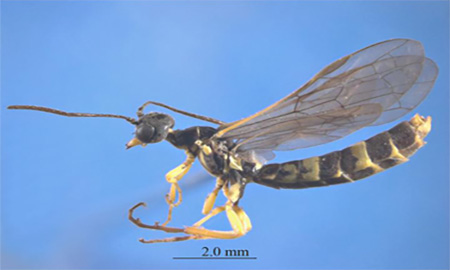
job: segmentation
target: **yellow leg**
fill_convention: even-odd
[[[172,212],[173,208],[179,205],[182,201],[182,192],[177,181],[181,180],[184,175],[188,172],[192,165],[196,157],[187,151],[187,156],[186,160],[180,165],[166,174],[166,178],[167,182],[171,183],[171,187],[169,192],[166,196],[166,201],[169,205],[169,210],[167,219],[162,226],[167,225],[171,221],[172,217]],[[176,203],[175,201],[178,192],[178,200]]]
[[[199,227],[208,220],[218,214],[226,210],[226,207],[224,206],[220,206],[222,207],[218,207],[211,211],[210,212],[210,213],[194,224],[192,227]]]
[[[252,226],[250,220],[243,210],[238,206],[228,202],[225,206],[225,210],[230,224],[233,229],[232,231],[223,231],[211,230],[194,226],[185,228],[184,233],[196,236],[200,236],[202,240],[206,238],[227,239],[231,239],[238,238],[244,235],[251,230]],[[196,223],[195,225],[201,224],[209,218],[206,215],[203,222],[203,219]],[[216,214],[213,209],[212,214]]]
[[[172,242],[187,241],[185,240],[206,239],[210,238],[212,237],[208,237],[199,235],[187,235],[185,236],[176,237],[172,237],[161,239],[145,240],[141,238],[139,241],[143,243],[153,243]],[[202,225],[205,222],[214,216],[224,211],[225,211],[225,206],[221,206],[223,207],[218,207],[210,212],[209,214],[194,224],[193,227],[197,227]],[[162,230],[166,232],[174,233],[179,232],[178,229],[168,227],[162,228],[156,228],[152,225],[153,229]],[[179,229],[185,232],[186,232],[185,229]]]
[[[143,228],[149,229],[160,230],[169,233],[180,233],[184,232],[184,229],[170,227],[162,226],[157,222],[156,221],[154,225],[148,225],[141,222],[139,218],[134,218],[133,216],[134,210],[141,206],[142,206],[146,207],[146,203],[141,202],[129,209],[128,219],[132,222],[137,226]]]
[[[210,213],[214,206],[218,193],[222,188],[224,184],[224,181],[219,177],[218,179],[217,177],[216,185],[214,189],[207,197],[204,203],[204,205],[202,211],[203,214],[206,215],[209,213]]]
[[[176,203],[174,203],[177,191],[181,194],[177,182],[172,179],[176,179],[174,175],[180,176],[178,180],[186,173],[192,163],[188,158],[185,163],[185,167],[181,168],[181,165],[167,174],[173,177],[167,179],[172,185],[171,190],[166,198],[169,205],[169,214],[168,219],[162,226],[157,223],[150,225],[143,224],[140,220],[133,217],[133,211],[138,207],[146,204],[140,203],[129,210],[129,219],[139,227],[167,232],[168,233],[183,233],[186,235],[161,239],[148,240],[140,239],[142,243],[174,242],[198,239],[232,239],[240,237],[244,235],[250,231],[252,227],[250,219],[243,210],[237,204],[240,196],[238,196],[240,191],[233,186],[229,188],[224,180],[219,177],[216,182],[216,186],[212,192],[205,201],[202,212],[206,215],[190,227],[180,228],[167,227],[166,224],[171,220],[171,212]],[[230,224],[233,229],[229,231],[225,231],[211,230],[200,227],[210,219],[225,211]],[[223,189],[224,193],[229,201],[223,206],[212,209],[214,205],[217,196],[220,189]]]
[[[177,228],[164,226],[159,225],[156,221],[154,225],[150,225],[142,223],[140,219],[133,217],[134,210],[141,206],[146,207],[146,203],[141,202],[129,209],[128,219],[137,226],[142,228],[163,231],[167,233],[184,233],[185,229],[181,228]],[[142,238],[138,240],[143,243],[152,243],[171,242],[184,241],[194,239],[205,239],[207,238],[195,235],[185,235],[187,236],[174,237],[162,239],[146,240]],[[223,211],[225,208],[220,211],[212,211],[209,218]],[[206,221],[205,216],[202,223]]]
[[[198,239],[207,239],[211,238],[218,239],[232,239],[241,237],[250,231],[252,227],[250,220],[243,210],[229,201],[225,206],[218,207],[212,210],[210,213],[190,227],[183,228],[177,228],[162,226],[157,223],[150,225],[143,224],[139,219],[135,219],[132,214],[135,209],[140,206],[146,206],[142,203],[138,204],[129,210],[129,219],[135,224],[140,227],[150,229],[163,231],[169,233],[183,233],[188,234],[183,236],[160,239],[149,240],[139,239],[139,242],[146,243],[174,242]],[[223,231],[211,230],[199,227],[204,223],[211,218],[224,211],[225,211],[233,231]]]

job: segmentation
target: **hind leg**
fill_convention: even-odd
[[[139,219],[135,219],[132,215],[134,210],[138,207],[146,204],[140,203],[129,210],[129,219],[135,224],[140,227],[150,229],[163,231],[169,233],[183,233],[187,234],[183,236],[149,240],[139,239],[139,242],[146,243],[174,242],[199,239],[233,239],[241,237],[250,231],[252,227],[250,220],[243,209],[229,201],[223,206],[215,208],[207,215],[197,222],[192,226],[184,228],[185,229],[162,226],[156,223],[152,225],[143,224]],[[230,224],[233,230],[227,231],[211,230],[200,227],[202,225],[207,221],[218,214],[219,214],[225,211]]]

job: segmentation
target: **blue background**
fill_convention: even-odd
[[[384,268],[444,269],[449,267],[449,7],[446,1],[358,2],[269,1],[121,2],[21,2],[3,1],[1,15],[1,91],[1,193],[2,267],[14,269],[148,269],[253,268],[276,269],[308,268],[319,269]],[[251,218],[254,228],[247,236],[231,241],[212,240],[150,245],[139,244],[137,238],[162,238],[165,234],[137,228],[127,220],[127,209],[141,200],[150,204],[148,208],[138,210],[136,214],[149,223],[165,220],[167,208],[163,197],[168,188],[164,174],[184,160],[184,153],[165,142],[125,151],[124,144],[132,137],[133,127],[125,121],[116,119],[70,118],[30,111],[6,111],[6,106],[14,104],[32,104],[79,112],[113,113],[134,116],[137,108],[148,99],[163,102],[175,107],[227,121],[233,121],[249,115],[271,104],[296,89],[329,63],[356,50],[377,42],[398,37],[417,39],[423,43],[427,55],[439,65],[440,73],[432,93],[415,111],[433,117],[433,130],[427,139],[428,144],[407,163],[353,184],[305,190],[277,190],[253,184],[248,186],[241,204]],[[173,226],[190,225],[200,218],[203,201],[215,184],[197,163],[183,180],[184,202],[174,212]],[[392,127],[395,123],[365,129],[337,142],[313,148],[279,153],[276,161],[296,160],[340,149]],[[180,261],[171,259],[178,256],[200,256],[203,247],[227,249],[246,249],[258,260],[238,261]],[[206,124],[171,112],[178,128]],[[226,218],[222,215],[207,224],[209,228],[228,229]],[[151,106],[150,110],[166,111]]]

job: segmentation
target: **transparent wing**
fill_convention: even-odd
[[[424,56],[424,50],[419,41],[403,39],[394,39],[375,44],[340,59],[331,64],[321,71],[302,87],[276,103],[261,111],[247,118],[222,126],[217,136],[221,138],[234,140],[238,145],[234,150],[244,158],[253,161],[255,155],[263,155],[266,160],[272,157],[271,150],[288,150],[307,147],[335,140],[347,135],[365,126],[372,125],[378,125],[392,121],[402,116],[416,107],[426,96],[432,88],[438,73],[438,69],[435,63]]]
[[[379,117],[382,112],[382,107],[378,104],[370,104],[363,106],[357,106],[346,109],[341,108],[321,114],[312,115],[299,118],[294,114],[290,114],[284,117],[269,119],[267,124],[272,124],[271,127],[276,127],[276,130],[267,129],[267,134],[258,133],[255,137],[247,137],[252,134],[242,134],[236,148],[238,156],[250,162],[263,164],[274,157],[272,150],[290,150],[300,148],[308,147],[332,141],[343,137],[363,127],[371,124]],[[300,130],[298,126],[304,127]]]

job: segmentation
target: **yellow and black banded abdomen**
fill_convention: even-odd
[[[254,182],[276,188],[290,188],[295,189],[324,186],[350,182],[364,178],[394,166],[408,161],[408,157],[412,155],[426,143],[423,140],[429,132],[431,128],[431,117],[425,118],[416,114],[410,121],[406,121],[401,123],[389,130],[379,134],[365,141],[360,142],[350,147],[321,156],[279,164],[269,164],[262,167],[256,174]]]

